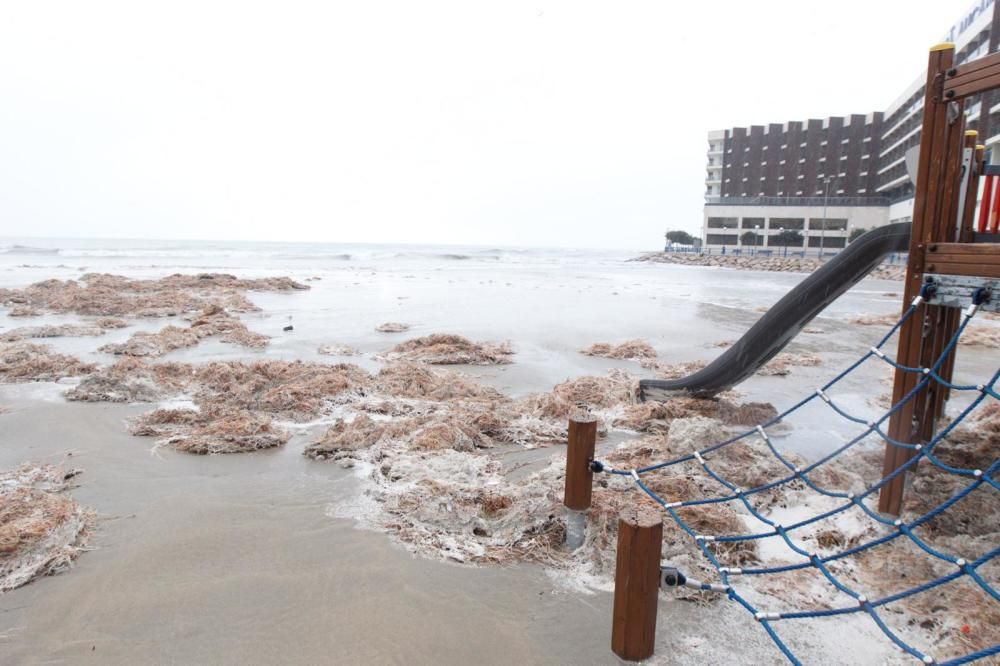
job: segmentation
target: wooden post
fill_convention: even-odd
[[[970,158],[967,172],[963,174],[965,199],[956,201],[956,222],[947,235],[948,239],[957,242],[971,242],[972,230],[983,149],[975,144],[979,133],[969,129],[965,134],[963,153],[967,153]],[[942,308],[941,326],[937,330],[938,336],[933,347],[933,363],[943,352],[945,346],[957,332],[962,312],[956,308]],[[943,417],[946,403],[950,396],[950,389],[934,382],[930,410],[931,417],[926,424],[921,441],[926,441],[933,437],[937,420]],[[945,359],[938,373],[944,380],[950,382],[953,377],[955,361],[957,350],[953,350]],[[962,206],[961,210],[957,210],[957,206]]]
[[[625,661],[639,661],[650,657],[654,652],[663,526],[660,513],[649,508],[637,507],[622,512],[619,520],[613,612],[612,641],[612,652]]]
[[[578,511],[590,509],[592,496],[593,472],[589,466],[594,456],[596,439],[597,421],[595,417],[589,415],[571,418],[568,425],[564,502],[567,508]]]
[[[946,73],[953,67],[954,44],[941,44],[932,48],[929,53],[917,178],[909,254],[904,287],[903,307],[904,311],[920,291],[925,267],[925,250],[931,243],[943,241],[938,236],[945,224],[953,225],[955,217],[947,217],[948,203],[944,195],[956,189],[960,155],[961,137],[961,105],[956,116],[949,119],[949,101],[945,98],[943,90]],[[923,390],[891,416],[888,435],[897,441],[912,442],[918,438],[927,417],[927,391]],[[896,359],[899,364],[913,367],[921,365],[921,360],[931,349],[924,339],[924,324],[928,308],[924,307],[902,325],[900,332]],[[898,516],[902,507],[905,474],[901,474],[881,488],[879,499],[879,511]],[[883,477],[888,476],[911,458],[914,452],[887,444],[883,464]],[[897,403],[916,386],[920,378],[912,373],[896,370],[893,392],[893,404]]]

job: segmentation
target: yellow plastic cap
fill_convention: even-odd
[[[975,130],[966,130],[965,132],[965,136],[968,137],[977,137],[979,133]]]
[[[932,52],[946,50],[955,48],[955,44],[950,42],[943,42],[933,46],[928,50]]]
[[[985,150],[985,145],[983,144],[977,144],[976,147],[977,150]]]

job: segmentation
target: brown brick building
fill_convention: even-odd
[[[785,230],[799,231],[805,240],[791,251],[822,247],[831,251],[844,247],[852,228],[864,229],[911,218],[914,191],[906,169],[906,154],[919,145],[924,78],[921,74],[888,109],[864,114],[733,128],[709,132],[703,234],[705,246],[737,248],[751,242],[758,248],[774,247],[772,237]],[[956,45],[959,64],[997,50],[1000,33],[1000,4],[990,0],[977,0],[944,37]],[[988,153],[1000,157],[1000,119],[1000,95],[990,92],[966,105],[968,128],[978,130]]]

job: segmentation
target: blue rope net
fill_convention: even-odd
[[[773,642],[792,664],[801,663],[772,625],[778,621],[865,613],[897,647],[924,663],[962,664],[1000,653],[1000,643],[941,663],[906,641],[888,627],[878,611],[885,606],[963,578],[970,581],[999,604],[1000,594],[977,570],[1000,555],[1000,543],[971,562],[949,554],[930,545],[913,530],[939,516],[978,489],[1000,492],[1000,457],[985,469],[965,469],[947,464],[935,454],[935,448],[986,399],[1000,400],[997,388],[999,369],[982,385],[960,385],[944,380],[939,372],[978,309],[979,296],[974,294],[971,305],[964,311],[956,331],[934,363],[928,368],[907,367],[897,363],[881,350],[906,321],[924,306],[924,293],[910,305],[896,324],[866,353],[819,389],[769,420],[725,440],[683,456],[634,469],[614,469],[601,462],[596,468],[611,474],[631,477],[637,487],[662,507],[675,524],[691,539],[716,571],[728,597],[753,615]],[[952,571],[923,583],[880,598],[870,599],[853,589],[832,571],[828,565],[900,538],[906,539],[929,556],[950,564]],[[851,606],[777,613],[758,610],[731,582],[732,577],[769,575],[814,568],[832,586],[853,599]],[[795,465],[776,448],[767,429],[818,399],[841,418],[864,427],[860,433],[822,458],[802,467]],[[865,502],[893,479],[916,466],[922,460],[942,471],[966,479],[966,484],[948,498],[919,517],[906,521],[889,519],[873,511]],[[870,359],[878,359],[897,370],[920,375],[916,385],[878,419],[870,421],[852,415],[835,401],[829,391]],[[912,458],[859,494],[823,488],[808,475],[874,434],[890,445],[911,451]],[[952,391],[971,393],[972,400],[953,420],[922,445],[896,441],[886,432],[889,419],[932,382]],[[790,537],[797,530],[855,508],[872,520],[890,529],[888,533],[825,557],[806,551]],[[789,473],[780,478],[751,488],[740,488],[711,467],[713,453],[757,437]],[[838,502],[834,508],[787,525],[779,524],[759,511],[750,500],[757,494],[799,481],[813,491]],[[724,489],[718,496],[667,502],[643,480],[646,475],[687,463],[696,464]],[[759,533],[715,535],[698,534],[678,513],[680,508],[737,503],[767,527]],[[715,544],[749,542],[775,537],[804,559],[800,562],[771,567],[741,568],[724,566],[709,546]]]

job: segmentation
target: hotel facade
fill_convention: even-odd
[[[709,132],[702,236],[704,247],[712,251],[740,250],[752,245],[755,251],[780,249],[790,252],[835,252],[845,247],[853,229],[866,230],[892,222],[911,220],[914,190],[905,163],[914,159],[920,137],[925,77],[923,73],[885,110],[847,116],[731,128]],[[1000,2],[978,0],[942,39],[956,44],[956,63],[963,63],[997,50],[1000,39]],[[979,139],[993,163],[1000,162],[1000,94],[992,90],[966,104],[967,127],[979,131]],[[786,245],[776,237],[783,231],[797,231],[803,240],[796,245]]]

